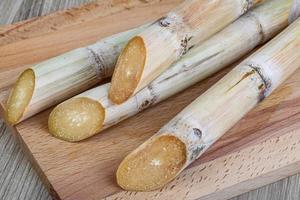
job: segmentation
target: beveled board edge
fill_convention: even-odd
[[[300,139],[298,131],[290,132],[282,136],[269,139],[258,145],[253,145],[244,149],[192,168],[185,171],[173,182],[161,190],[148,193],[121,192],[111,196],[107,199],[129,199],[127,198],[136,199],[154,198],[159,199],[181,198],[193,199],[201,197],[200,199],[220,199],[229,198],[286,177],[300,171],[300,166],[299,162],[300,156],[300,147],[296,147],[290,150],[289,149],[285,150],[289,143]],[[31,153],[22,138],[19,134],[17,128],[9,126],[9,127],[20,143],[22,147],[28,155],[30,160],[45,184],[47,188],[51,193],[55,199],[59,199],[48,180]],[[250,169],[257,169],[252,171],[253,175],[249,174],[242,174],[239,178],[235,177],[242,168],[238,169],[235,171],[226,171],[226,166],[230,164],[241,167],[242,162],[248,164]],[[279,164],[269,169],[268,171],[265,165],[272,162]],[[251,155],[248,159],[247,154],[252,154],[262,159],[260,160],[252,160]],[[213,175],[209,177],[206,175],[210,173],[215,173],[220,176]],[[3,117],[3,108],[1,108],[1,114]],[[267,159],[268,163],[264,162],[263,158]],[[228,184],[228,179],[233,181]],[[260,151],[261,147],[266,150]],[[246,158],[243,162],[241,157]],[[288,156],[297,155],[294,157],[288,157]],[[222,178],[221,175],[222,175],[227,176]],[[251,177],[255,175],[255,178]],[[239,156],[235,158],[238,154]]]
[[[281,136],[268,139],[262,142],[242,149],[237,151],[183,171],[177,178],[165,187],[160,190],[145,193],[143,192],[121,192],[104,198],[109,200],[146,199],[176,199],[174,198],[185,199],[214,200],[228,199],[236,196],[295,174],[300,171],[300,130],[285,133]],[[8,125],[11,131],[20,143],[42,180],[54,199],[60,199],[36,161],[30,152],[23,140],[18,133],[17,129]],[[1,106],[0,113],[3,118],[3,108]]]
[[[15,42],[30,38],[37,37],[46,34],[62,30],[81,23],[85,23],[91,21],[100,17],[104,17],[115,14],[122,11],[126,10],[130,10],[135,7],[139,7],[156,4],[162,2],[163,0],[150,0],[152,1],[144,0],[95,0],[94,2],[88,3],[80,6],[67,9],[61,11],[57,11],[44,16],[35,17],[19,22],[9,25],[4,26],[0,26],[0,45],[6,45]],[[178,4],[184,0],[165,0],[168,4],[168,2],[173,2],[176,4]]]

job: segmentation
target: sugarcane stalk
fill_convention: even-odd
[[[82,92],[104,79],[111,76],[118,56],[127,41],[142,30],[146,28],[149,25],[146,25],[108,37],[94,44],[81,48],[76,49],[45,61],[38,64],[25,70],[19,77],[11,92],[6,105],[7,115],[7,119],[11,124],[15,124],[39,112],[48,108],[53,105]]]
[[[240,58],[252,50],[258,45],[263,43],[271,38],[288,25],[288,17],[291,5],[291,0],[270,0],[248,13],[226,28],[205,42],[191,50],[176,63],[156,79],[152,83],[122,104],[117,105],[112,103],[108,97],[108,91],[111,84],[106,84],[87,91],[59,105],[51,112],[48,123],[49,130],[52,135],[61,139],[72,142],[79,141],[92,136],[109,127],[181,91],[214,73]],[[82,109],[90,104],[91,99],[96,104],[100,105],[101,108],[96,118],[92,112]]]
[[[211,145],[252,109],[269,95],[285,80],[297,70],[300,66],[300,18],[278,36],[241,63],[207,91],[183,110],[168,123],[164,126],[152,137],[125,158],[120,165],[117,171],[117,181],[120,186],[126,190],[147,191],[157,189],[163,186],[172,180],[184,169],[203,154]]]
[[[169,67],[174,62],[177,60],[196,44],[205,40],[232,22],[246,12],[250,8],[263,1],[262,0],[187,0],[174,10],[170,12],[164,17],[160,19],[129,41],[118,59],[115,71],[113,72],[112,83],[109,92],[109,97],[112,102],[119,104],[124,102],[139,91],[145,87]]]

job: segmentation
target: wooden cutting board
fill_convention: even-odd
[[[176,179],[161,190],[146,193],[124,192],[115,183],[115,171],[122,158],[148,138],[193,100],[224,75],[231,68],[228,68],[181,93],[113,127],[94,137],[79,143],[68,143],[52,137],[47,133],[47,120],[50,109],[41,113],[12,128],[12,132],[19,140],[54,197],[58,199],[71,200],[91,200],[104,198],[111,199],[205,199],[213,200],[229,198],[283,178],[296,173],[300,171],[300,70],[296,73],[272,95],[244,118],[223,137],[203,156]],[[81,7],[22,22],[17,24],[0,28],[0,95],[2,99],[6,98],[7,92],[20,72],[29,65],[84,45],[90,44],[105,36],[125,30],[155,19],[179,4],[182,0],[134,0],[130,1],[122,0],[98,0],[97,2]]]

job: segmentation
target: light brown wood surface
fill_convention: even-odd
[[[47,132],[47,119],[49,111],[44,112],[20,124],[13,129],[15,134],[31,157],[41,175],[54,195],[58,196],[62,199],[96,199],[113,195],[112,199],[119,197],[126,199],[130,198],[141,199],[156,197],[162,199],[174,199],[174,197],[186,197],[186,199],[222,199],[234,196],[282,178],[300,171],[300,154],[299,150],[300,130],[300,70],[271,96],[257,108],[250,113],[214,145],[206,154],[183,173],[173,182],[161,190],[145,194],[128,192],[123,192],[116,186],[114,174],[117,167],[123,157],[152,135],[164,124],[226,73],[227,69],[214,76],[192,87],[188,90],[113,127],[99,135],[79,143],[67,143],[51,137]],[[127,1],[115,0],[113,1],[99,1],[86,7],[69,11],[57,13],[39,19],[35,19],[0,29],[0,89],[3,95],[14,81],[20,71],[29,65],[77,47],[91,43],[103,37],[155,19],[178,4],[180,0],[148,1]]]

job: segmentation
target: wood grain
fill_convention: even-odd
[[[20,146],[10,132],[8,128],[4,125],[3,120],[0,120],[0,173],[0,199],[5,200],[16,199],[29,200],[41,199],[46,200],[51,198],[36,172],[33,168],[27,157],[21,149]]]
[[[96,28],[98,27],[94,25],[98,23],[102,26],[108,23],[114,28],[109,28],[110,32],[124,29],[123,23],[118,19],[125,19],[121,17],[124,11],[127,15],[133,9],[133,13],[139,13],[134,10],[139,9],[152,8],[153,10],[146,10],[145,15],[141,11],[136,17],[141,19],[133,20],[132,15],[128,15],[128,20],[125,24],[130,23],[125,27],[136,26],[146,19],[150,19],[154,17],[149,16],[149,12],[155,12],[157,17],[164,8],[155,9],[159,0],[146,1],[140,0],[99,0],[87,5],[80,9],[76,8],[62,12],[57,12],[44,17],[34,18],[28,20],[5,28],[0,29],[0,42],[2,45],[26,39],[36,37],[55,32],[56,33],[67,27],[68,29],[79,24],[88,26],[92,25]],[[163,1],[160,5],[164,7],[170,5],[170,1]],[[101,33],[98,38],[108,34],[104,29],[100,29]],[[94,41],[98,37],[94,36],[90,41]],[[180,2],[180,0],[176,0],[172,3]],[[104,21],[99,21],[100,16]],[[109,17],[110,21],[109,21],[104,17]],[[83,32],[85,29],[83,26],[82,28]],[[95,31],[96,36],[99,33]],[[84,32],[80,35],[84,36]],[[87,22],[89,23],[82,23]]]
[[[24,148],[30,150],[34,156],[32,159],[36,166],[43,170],[45,175],[62,198],[67,199],[99,199],[100,195],[105,196],[120,191],[114,182],[114,172],[122,157],[149,137],[167,121],[224,74],[226,70],[217,75],[193,87],[187,91],[144,112],[135,117],[129,119],[102,134],[78,144],[71,144],[59,141],[49,136],[46,129],[46,118],[49,111],[43,113],[26,121],[18,126],[19,137],[25,144]],[[299,72],[264,103],[254,110],[227,134],[200,160],[182,174],[178,180],[183,181],[184,185],[180,181],[178,194],[185,195],[187,191],[185,184],[190,184],[191,179],[183,176],[212,163],[221,163],[220,166],[224,166],[224,159],[233,155],[239,154],[243,156],[248,155],[246,151],[259,151],[257,145],[261,146],[270,141],[269,149],[266,147],[266,154],[270,152],[277,155],[285,155],[285,151],[274,150],[274,138],[284,141],[286,146],[288,138],[292,136],[293,142],[298,139],[293,131],[299,129],[299,96]],[[274,169],[280,170],[287,166],[283,173],[269,174],[261,171],[260,177],[267,175],[267,180],[261,180],[252,185],[246,181],[247,185],[232,188],[239,191],[224,197],[230,197],[279,179],[296,172],[300,167],[293,168],[285,161],[281,166],[278,156],[270,156],[269,162],[262,159],[258,162],[254,158],[246,156],[245,160],[255,167],[271,162],[277,164]],[[18,53],[12,58],[18,61],[6,60],[11,66],[2,65],[0,74],[5,71],[7,76],[15,76],[22,67],[12,70],[8,70],[23,64],[23,62],[30,64],[34,54],[29,53],[19,61]],[[21,39],[16,38],[17,44],[10,42],[3,46],[4,50],[11,48],[16,44],[15,49],[22,47],[22,43],[28,40],[34,42],[34,38],[43,37],[47,41],[55,35],[57,31],[53,30],[49,35],[44,33],[40,35]],[[188,199],[193,199],[202,192],[198,184],[188,188]],[[72,45],[64,43],[65,38],[56,37],[60,41],[56,45],[58,50],[72,48]],[[285,194],[274,196],[265,192],[265,198],[274,199],[284,199],[293,198],[293,195]],[[70,30],[76,37],[83,37],[83,43],[91,41],[78,34],[79,30],[71,25]],[[48,48],[33,45],[32,49],[39,48],[44,52],[39,55],[48,57]],[[230,184],[224,184],[219,188],[219,192],[223,192],[230,188]],[[217,186],[204,181],[200,183],[209,186],[212,192]],[[11,82],[3,76],[0,81],[5,80],[5,88],[9,87]],[[294,155],[299,151],[298,147],[290,150],[288,155]],[[172,184],[163,189],[167,193],[158,193],[162,195],[168,195]],[[89,36],[91,26],[86,26],[84,34]],[[130,193],[115,194],[126,199]],[[207,178],[215,179],[217,175],[213,173]],[[262,197],[262,195],[251,195],[247,198]],[[241,177],[249,180],[251,173]],[[195,173],[199,180],[202,174]],[[227,178],[236,173],[228,173]],[[106,23],[102,30],[109,27]],[[156,113],[168,113],[162,116]],[[63,30],[69,31],[67,25]],[[262,139],[268,141],[261,144]],[[50,54],[56,51],[49,50]],[[137,133],[133,130],[142,130]],[[212,172],[214,168],[208,167]],[[37,63],[40,58],[35,58]],[[227,180],[226,177],[219,180]],[[295,158],[288,159],[289,162]],[[79,27],[80,22],[75,26]],[[23,26],[20,22],[19,27]],[[165,196],[167,199],[171,196]]]
[[[74,144],[63,142],[49,136],[46,129],[48,112],[45,112],[20,124],[17,128],[23,139],[28,146],[54,188],[63,199],[80,199],[91,194],[102,197],[112,194],[121,190],[115,185],[114,174],[115,170],[118,164],[126,154],[147,139],[154,133],[167,121],[177,113],[193,99],[200,94],[224,74],[225,70],[217,75],[191,88],[185,92],[170,99],[153,108],[149,109],[135,117],[131,118],[108,130],[103,133],[83,142]],[[300,86],[299,80],[297,81],[300,71],[279,90],[270,97],[267,101],[252,112],[213,146],[207,154],[193,164],[193,168],[199,169],[200,164],[211,161],[213,163],[216,158],[222,159],[230,154],[247,147],[252,148],[256,148],[254,145],[264,140],[282,135],[299,134],[300,122],[300,106],[299,102],[300,90],[297,90]],[[249,189],[253,189],[262,185],[290,175],[290,171],[279,177],[269,175],[269,178],[263,182],[255,182],[254,186],[248,185],[241,189],[236,191],[231,189],[231,194],[236,195]],[[275,163],[276,168],[277,160],[265,160],[263,156],[258,165],[265,166],[265,163]],[[279,98],[282,91],[287,91],[286,96],[284,100]],[[257,123],[257,118],[263,114],[268,117],[260,117],[261,123]],[[200,190],[197,184],[193,187],[187,187],[195,190]],[[31,134],[33,129],[40,135]],[[275,150],[266,147],[270,153]],[[238,163],[247,162],[247,160],[239,160]],[[259,157],[266,153],[256,154]],[[163,115],[157,115],[157,113],[166,113]],[[289,167],[289,163],[283,163],[283,164]],[[280,171],[274,170],[275,175]],[[211,173],[210,178],[216,175]],[[261,177],[254,176],[256,180]],[[251,171],[251,167],[245,169]],[[86,189],[82,186],[87,184]],[[91,200],[96,197],[90,196]],[[134,131],[139,129],[139,133]],[[193,179],[186,179],[190,181]]]
[[[27,20],[27,19],[48,14],[52,12],[68,8],[78,6],[84,3],[95,2],[95,0],[46,0],[48,1],[42,0],[2,0],[4,1],[0,1],[0,9],[1,11],[0,24],[9,24],[18,22],[22,20]]]

